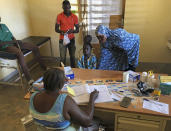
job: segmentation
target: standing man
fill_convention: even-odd
[[[76,49],[75,42],[75,38],[74,33],[78,33],[79,32],[79,28],[78,19],[76,15],[71,12],[71,6],[69,1],[68,0],[64,0],[63,3],[63,9],[64,11],[57,16],[57,21],[55,27],[55,31],[58,33],[60,33],[59,47],[61,60],[65,65],[66,63],[66,55],[67,49],[68,47],[70,58],[70,64],[73,69],[75,66],[75,53]],[[64,38],[64,33],[65,35],[67,34],[70,41],[66,46],[63,42]],[[75,30],[74,28],[75,26]]]

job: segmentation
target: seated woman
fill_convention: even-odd
[[[35,123],[39,125],[39,129],[41,127],[49,129],[61,130],[66,131],[75,131],[75,128],[72,123],[75,123],[81,126],[86,127],[91,126],[93,116],[94,112],[94,103],[96,99],[98,96],[98,91],[95,90],[95,91],[90,94],[90,97],[86,112],[82,111],[76,103],[71,97],[64,93],[61,93],[61,89],[63,88],[65,80],[65,76],[63,71],[57,68],[53,68],[55,69],[50,69],[46,71],[43,77],[43,81],[45,90],[41,92],[37,92],[33,93],[30,99],[30,112],[34,119]]]
[[[139,51],[139,39],[140,41],[139,35],[135,34],[129,33],[123,29],[119,28],[112,30],[107,27],[103,25],[99,25],[96,29],[96,32],[95,32],[100,44],[101,48],[101,52],[100,56],[99,65],[98,69],[105,70],[119,70],[123,71],[127,70],[131,70],[135,71],[135,69],[138,65]]]
[[[86,37],[85,35],[83,49],[83,54],[81,58],[79,59],[77,64],[78,68],[95,69],[96,69],[96,64],[97,62],[96,57],[95,55],[91,53],[92,49],[91,41],[92,39],[91,35],[87,35]]]

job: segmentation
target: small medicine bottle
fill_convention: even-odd
[[[141,79],[142,82],[146,82],[147,80],[147,72],[142,72]]]

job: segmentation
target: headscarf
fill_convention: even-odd
[[[111,30],[105,26],[104,25],[100,25],[96,28],[95,33],[97,35],[104,35],[106,38],[110,36],[110,34]]]
[[[103,25],[99,25],[96,29],[95,33],[97,34],[95,35],[104,35],[107,39],[105,43],[103,44],[109,48],[114,47],[116,52],[116,47],[118,53],[118,50],[123,50],[125,54],[126,52],[128,59],[128,63],[126,64],[125,62],[125,65],[128,65],[128,64],[134,67],[136,67],[138,65],[139,51],[139,35],[127,32],[127,31],[121,28],[119,28],[112,30],[107,27]],[[115,59],[118,59],[119,55],[119,54],[117,55],[115,51],[115,53],[111,51],[114,55]],[[118,67],[116,68],[119,69],[121,68]],[[127,66],[125,66],[126,69]],[[121,70],[125,70],[123,69],[121,69]],[[107,47],[102,47],[105,48]],[[124,67],[120,67],[122,68]]]

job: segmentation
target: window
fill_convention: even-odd
[[[114,27],[114,24],[118,24],[121,25],[116,27],[122,27],[124,16],[124,12],[125,0],[69,0],[71,4],[71,11],[79,17],[80,24],[82,28],[82,30],[83,36],[88,35],[86,34],[92,35],[93,41],[92,39],[92,43],[97,43],[97,39],[95,35],[95,30],[98,25],[102,24],[107,26],[111,28],[112,27]]]
[[[114,15],[122,15],[122,0],[80,0],[80,11],[81,15],[82,23],[84,34],[87,34],[92,35],[93,39],[92,41],[93,43],[97,43],[97,39],[95,35],[95,30],[97,26],[101,24],[105,25],[109,27],[110,19],[111,16]]]
[[[72,13],[73,13],[79,17],[78,6],[78,0],[69,0],[71,5],[71,9]]]

